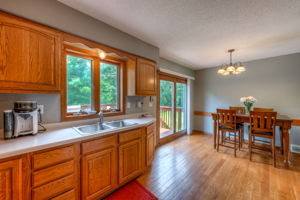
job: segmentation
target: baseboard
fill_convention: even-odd
[[[191,134],[204,134],[213,135],[213,133],[203,131],[199,130],[193,130]]]
[[[291,146],[290,151],[294,153],[300,154],[300,146],[299,145],[291,144],[290,148]]]

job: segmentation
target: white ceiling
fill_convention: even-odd
[[[242,62],[264,58],[300,52],[300,0],[58,0],[61,2],[138,38],[160,48],[160,56],[167,59],[189,67],[194,69],[198,69],[216,66],[226,62],[230,59],[226,49],[235,48],[236,52],[233,56],[233,61],[242,61]]]

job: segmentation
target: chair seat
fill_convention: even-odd
[[[230,127],[223,126],[219,126],[219,128],[224,129],[230,130],[234,130],[234,128]],[[236,129],[239,130],[240,129],[240,125],[237,124]]]
[[[257,131],[253,131],[253,134],[262,135],[268,136],[272,136],[273,134],[270,132],[265,132]]]
[[[241,127],[244,126],[244,123],[237,123],[237,125]]]

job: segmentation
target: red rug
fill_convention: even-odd
[[[157,197],[156,197],[149,191],[136,180],[133,181],[121,188],[104,199],[105,200],[158,200]]]

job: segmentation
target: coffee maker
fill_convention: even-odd
[[[13,115],[14,117],[14,128],[13,137],[17,137],[23,135],[27,135],[32,134],[34,135],[38,133],[38,117],[37,102],[35,101],[18,101],[14,103]]]

